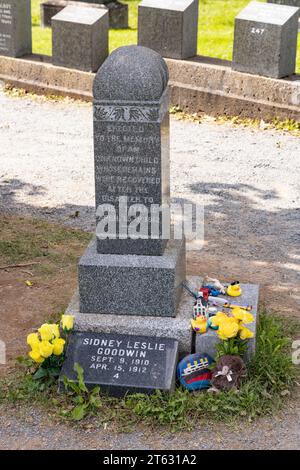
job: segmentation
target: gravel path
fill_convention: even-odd
[[[245,282],[260,282],[262,289],[262,303],[267,303],[269,309],[299,316],[300,294],[299,286],[300,256],[300,211],[299,207],[300,177],[299,138],[288,134],[271,130],[259,130],[209,122],[200,124],[171,120],[171,196],[205,204],[205,248],[196,255],[189,254],[189,271],[194,274],[207,273],[225,278],[229,276]],[[92,109],[90,104],[63,101],[51,102],[41,98],[11,98],[0,91],[0,210],[33,215],[65,223],[92,231],[94,216],[93,152],[92,143]],[[217,428],[202,427],[194,433],[151,437],[142,429],[132,434],[113,436],[109,430],[84,431],[42,424],[34,412],[27,423],[6,411],[0,418],[0,448],[113,448],[128,449],[145,448],[149,449],[170,448],[300,448],[299,406],[295,404],[295,409],[288,410],[279,418],[268,418],[233,432],[221,426]],[[72,217],[79,210],[79,217]]]

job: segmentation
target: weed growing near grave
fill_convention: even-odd
[[[219,124],[228,123],[233,125],[249,127],[253,127],[257,129],[263,130],[274,129],[287,132],[300,137],[300,123],[292,119],[281,120],[276,118],[268,122],[258,119],[222,116],[216,117],[210,116],[203,114],[193,113],[195,114],[189,114],[185,112],[178,106],[174,106],[170,108],[170,114],[173,115],[176,120],[183,120],[196,123],[213,122]]]
[[[57,384],[46,388],[42,382],[34,380],[28,368],[27,359],[20,363],[18,372],[0,384],[0,405],[7,403],[22,404],[23,409],[25,404],[44,407],[47,412],[51,406],[51,412],[55,418],[59,417],[67,421],[76,421],[93,416],[97,423],[112,422],[124,431],[129,429],[138,422],[157,425],[167,426],[173,430],[192,429],[197,422],[203,420],[230,422],[244,418],[250,420],[279,411],[286,403],[295,383],[298,372],[291,359],[291,346],[292,336],[300,332],[300,323],[262,312],[260,316],[257,339],[257,352],[249,367],[249,375],[239,392],[234,391],[217,393],[198,392],[192,393],[178,387],[175,393],[170,396],[158,391],[152,396],[138,394],[126,397],[120,400],[100,395],[98,389],[88,393],[84,385],[82,371],[78,370],[79,382],[78,386],[69,384],[69,394],[57,394]]]

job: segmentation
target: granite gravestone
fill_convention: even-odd
[[[104,61],[108,54],[108,13],[106,10],[69,5],[52,18],[52,62],[56,65],[87,71],[96,71]]]
[[[27,54],[31,54],[32,50],[31,19],[31,0],[0,0],[0,55],[15,57],[20,57]]]
[[[175,379],[178,356],[178,341],[168,338],[145,337],[141,336],[95,333],[74,333],[71,337],[67,350],[66,357],[60,377],[60,384],[63,385],[63,378],[66,377],[70,380],[76,381],[77,377],[73,367],[77,363],[83,368],[85,384],[90,390],[99,384],[102,392],[106,392],[113,396],[121,397],[128,393],[144,393],[148,394],[158,389],[164,391],[172,392],[175,387]]]
[[[233,56],[233,69],[239,71],[277,78],[285,77],[294,73],[295,69],[298,28],[298,21],[299,9],[290,6],[252,2],[236,17],[235,22],[234,47]]]
[[[142,0],[138,9],[138,44],[153,49],[163,56],[176,59],[183,59],[195,56],[197,52],[198,18],[198,0],[166,0],[162,2],[159,0]]]
[[[84,313],[132,315],[175,316],[182,289],[182,281],[185,277],[185,241],[165,238],[161,225],[170,226],[169,210],[162,218],[162,212],[151,214],[153,206],[157,209],[162,205],[168,209],[170,184],[169,165],[169,121],[168,70],[166,64],[159,54],[149,49],[137,46],[127,46],[114,51],[99,70],[94,81],[94,146],[97,222],[96,236],[79,262],[79,289],[80,311]],[[107,207],[115,221],[113,233],[105,230]],[[147,234],[138,231],[143,224]],[[138,229],[132,236],[132,225]]]
[[[103,0],[102,1],[92,0],[92,2],[88,2],[83,0],[79,1],[73,0],[74,1],[62,0],[48,0],[40,4],[41,27],[51,27],[51,20],[53,16],[54,16],[67,6],[70,5],[84,6],[89,7],[103,9],[108,9],[109,15],[109,28],[115,29],[128,28],[128,5],[117,2],[113,2],[109,1],[109,4]]]
[[[268,3],[272,3],[276,4],[287,5],[291,6],[300,7],[300,0],[267,0]]]

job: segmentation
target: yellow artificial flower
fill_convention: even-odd
[[[224,312],[218,311],[215,316],[211,317],[211,322],[213,326],[219,326],[221,322],[227,319],[228,319],[228,317]]]
[[[62,322],[62,328],[65,330],[69,331],[73,329],[74,325],[74,316],[70,315],[62,315],[61,324]]]
[[[232,315],[237,319],[246,324],[251,323],[254,321],[254,318],[252,314],[243,309],[238,308],[234,308],[232,311]]]
[[[254,334],[253,332],[252,332],[247,328],[243,326],[240,329],[240,339],[245,340],[252,338],[253,338]]]
[[[53,343],[53,354],[57,356],[60,356],[63,352],[64,350],[65,340],[60,338],[56,338],[55,340],[54,338],[52,345]]]
[[[50,341],[52,340],[54,335],[52,325],[48,324],[43,324],[39,329],[38,331],[40,334],[42,341]]]
[[[48,341],[41,341],[39,348],[40,355],[45,358],[47,358],[51,356],[53,352],[53,345]]]
[[[224,320],[220,323],[218,331],[218,335],[220,339],[225,340],[236,337],[239,331],[239,326],[235,319],[231,318],[226,319],[228,320]]]
[[[60,338],[60,330],[58,325],[56,324],[51,324],[50,327],[51,325],[53,336],[56,338]]]
[[[35,361],[36,363],[40,363],[44,362],[45,359],[41,356],[38,350],[33,350],[28,353],[29,357]]]
[[[27,336],[27,344],[33,349],[35,349],[39,347],[40,341],[37,333],[32,333]]]

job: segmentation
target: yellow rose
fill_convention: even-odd
[[[32,347],[32,349],[38,348],[38,347],[40,343],[39,338],[37,333],[32,333],[27,336],[27,344]]]
[[[215,316],[211,317],[211,322],[213,326],[219,326],[222,321],[228,319],[227,315],[224,312],[218,311]]]
[[[252,323],[254,320],[254,318],[252,314],[248,312],[243,309],[238,308],[234,308],[232,311],[232,315],[238,320],[239,320],[244,323]]]
[[[41,356],[45,358],[47,358],[51,356],[53,352],[53,345],[48,341],[41,341],[40,345],[39,346],[39,351]]]
[[[56,338],[55,340],[54,338],[52,345],[53,343],[53,354],[57,356],[60,356],[63,352],[64,350],[65,340],[64,340],[60,338]]]
[[[39,329],[38,331],[40,334],[42,341],[49,341],[53,339],[53,330],[52,325],[48,324],[43,324]]]
[[[229,318],[227,319],[229,320],[224,320],[220,323],[218,331],[218,335],[222,340],[226,340],[230,338],[236,337],[236,334],[237,336],[239,330],[239,326],[235,319]]]
[[[252,338],[253,338],[254,334],[253,332],[252,332],[247,328],[243,326],[240,329],[240,339],[245,340]]]
[[[35,350],[33,350],[28,353],[29,357],[35,361],[36,363],[40,363],[44,362],[45,359],[40,355],[39,351]]]
[[[74,325],[74,316],[70,315],[62,315],[61,324],[62,322],[62,328],[65,330],[69,331],[73,329]]]
[[[58,325],[56,324],[52,324],[50,325],[52,330],[53,335],[55,338],[59,338],[60,336],[60,330]]]

